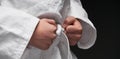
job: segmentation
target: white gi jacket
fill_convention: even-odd
[[[57,37],[51,46],[48,50],[41,50],[31,46],[30,45],[27,49],[27,46],[33,33],[35,28],[39,21],[39,18],[43,18],[43,17],[55,19],[58,24],[61,24],[63,23],[64,19],[68,16],[72,16],[77,18],[80,19],[81,23],[82,23],[83,29],[82,37],[78,43],[78,47],[84,49],[90,48],[95,42],[96,38],[96,30],[94,26],[90,21],[88,18],[87,14],[83,8],[80,1],[78,0],[0,0],[0,59],[77,59],[75,55],[70,51],[68,40],[66,36],[63,32],[63,30],[61,30],[61,26],[59,25],[58,26],[57,34],[59,35]]]

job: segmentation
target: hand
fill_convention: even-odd
[[[34,32],[29,44],[38,48],[44,50],[48,49],[53,42],[53,41],[56,37],[56,28],[57,30],[56,26],[57,26],[55,21],[51,19],[41,19]]]
[[[82,26],[80,22],[81,21],[79,21],[75,18],[71,16],[70,16],[66,18],[63,24],[63,26],[65,30],[65,32],[69,40],[70,45],[72,46],[76,45],[79,40],[80,40],[82,32]]]

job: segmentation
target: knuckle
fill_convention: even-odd
[[[81,31],[82,31],[82,27],[79,27],[78,30]]]
[[[50,28],[50,32],[52,33],[56,33],[57,27],[53,26]]]
[[[50,47],[44,44],[44,46],[40,46],[40,44],[37,48],[44,50],[46,50]]]
[[[80,35],[76,35],[77,38],[80,38],[82,36]]]
[[[51,20],[54,25],[56,24],[56,21],[52,19]]]
[[[82,28],[78,28],[77,32],[81,34],[82,34],[83,29]]]
[[[81,36],[81,34],[77,34],[73,36],[76,38],[80,38]]]
[[[71,27],[68,26],[66,29],[66,32],[71,32],[72,31]]]
[[[42,48],[42,50],[46,50],[50,47],[48,46],[44,46],[46,47]]]
[[[52,34],[52,35],[51,39],[55,39],[57,35],[56,34]]]
[[[56,24],[56,21],[54,19],[53,22],[54,23]]]
[[[81,39],[81,35],[76,35],[75,40],[77,41]]]
[[[56,25],[55,27],[54,25],[53,30],[56,31],[57,29]]]
[[[50,47],[52,45],[53,41],[50,41],[47,45],[47,47]]]
[[[45,50],[49,49],[50,45],[51,47],[52,42],[47,43],[42,49]]]
[[[54,39],[56,36],[56,34],[53,34]]]
[[[45,49],[50,49],[48,48],[52,45],[53,41],[50,41],[46,44]]]
[[[49,28],[51,28],[51,32],[52,30],[53,32],[57,30],[57,27],[54,25],[53,25]]]
[[[69,41],[71,46],[74,46],[78,43],[75,41],[71,41],[73,40]]]

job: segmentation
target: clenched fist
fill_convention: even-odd
[[[38,48],[44,50],[48,49],[53,42],[53,41],[56,37],[56,34],[57,26],[55,21],[51,19],[47,19],[43,18],[45,19],[41,19],[34,32],[29,44]]]
[[[80,21],[75,18],[71,16],[70,16],[66,18],[64,22],[63,26],[65,30],[65,32],[69,40],[70,45],[72,46],[76,45],[79,40],[80,40],[82,33],[82,26],[80,22]]]

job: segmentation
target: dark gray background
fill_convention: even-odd
[[[91,20],[97,29],[98,33],[97,32],[98,37],[97,35],[97,40],[94,46],[89,49],[85,50],[80,49],[79,50],[77,46],[73,47],[75,48],[71,47],[71,50],[76,54],[79,59],[120,59],[119,56],[120,58],[120,51],[119,53],[120,47],[120,38],[119,38],[120,36],[119,31],[120,33],[119,27],[120,29],[120,23],[119,25],[120,21],[119,22],[120,18],[120,9],[119,2],[116,0],[81,0],[83,5],[83,6],[87,12],[90,20]]]

